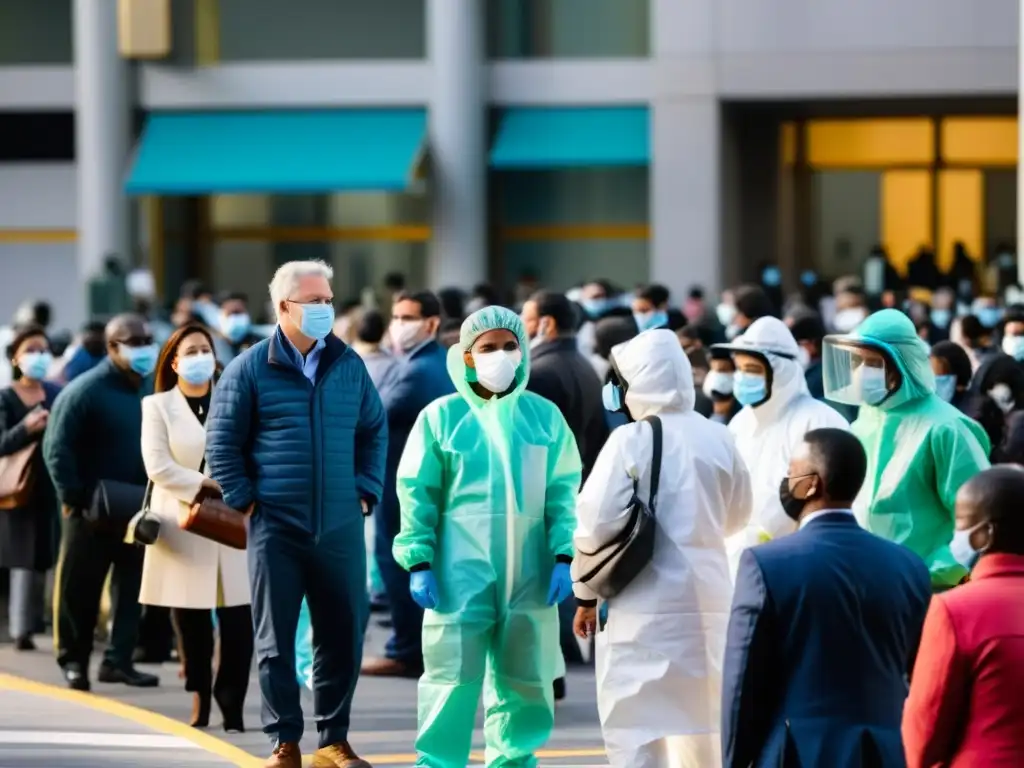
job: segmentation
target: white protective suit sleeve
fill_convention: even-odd
[[[575,551],[593,552],[619,534],[628,521],[635,480],[638,476],[638,468],[650,463],[653,456],[653,431],[649,424],[638,422],[621,426],[613,431],[603,447],[587,480],[577,499],[577,525],[573,540]],[[588,586],[578,581],[578,558],[573,559],[574,596],[583,600],[594,600],[598,597]]]
[[[731,449],[733,460],[733,467],[732,476],[733,482],[724,521],[724,536],[730,537],[744,530],[751,518],[753,509],[752,482],[750,473],[737,448],[733,442]]]

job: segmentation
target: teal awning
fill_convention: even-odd
[[[647,107],[584,107],[580,108],[514,108],[507,110],[501,120],[490,158],[492,168],[506,170],[538,170],[564,168],[607,167],[631,167],[646,166],[650,159],[649,116]]]
[[[125,186],[128,194],[185,195],[217,193],[323,193],[335,191],[401,191],[408,187],[425,146],[426,112],[422,109],[353,109],[343,110],[184,112],[150,114]]]

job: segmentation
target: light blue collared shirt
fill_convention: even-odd
[[[294,358],[303,374],[311,383],[316,384],[316,374],[321,354],[327,343],[322,339],[318,340],[310,350],[303,358],[302,354],[286,335],[282,333],[282,335],[288,343],[290,350],[294,354]]]

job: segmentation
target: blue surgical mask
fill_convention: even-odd
[[[886,381],[886,372],[884,367],[871,367],[863,365],[858,368],[857,380],[862,401],[869,405],[876,405],[882,402],[888,394],[888,387]]]
[[[957,381],[954,374],[940,375],[935,377],[936,383],[936,394],[942,399],[947,402],[951,402],[955,394]]]
[[[602,398],[604,407],[607,411],[614,412],[618,412],[622,410],[622,391],[620,387],[611,382],[607,382],[602,389]]]
[[[983,522],[967,530],[956,530],[949,545],[950,551],[956,561],[969,571],[973,570],[984,551],[975,549],[970,541],[972,534],[982,526],[991,525],[987,522]]]
[[[733,390],[733,395],[738,402],[745,406],[756,406],[761,404],[768,398],[767,383],[765,377],[760,375],[747,373],[740,371],[734,375]]]
[[[806,270],[801,273],[800,280],[801,284],[806,287],[811,287],[817,284],[817,276],[815,272],[811,270]]]
[[[308,338],[319,340],[326,338],[332,331],[335,319],[334,308],[329,304],[301,304],[301,319],[299,325],[300,332]]]
[[[930,318],[933,325],[940,328],[946,328],[950,325],[952,318],[952,312],[947,309],[931,309]]]
[[[177,374],[188,383],[194,385],[201,385],[209,382],[215,372],[216,362],[212,352],[178,358]]]
[[[992,328],[996,326],[1002,318],[1003,313],[1001,308],[993,306],[986,306],[976,309],[975,313],[982,325],[988,328]]]
[[[1005,336],[1002,341],[1002,350],[1008,355],[1019,361],[1024,361],[1024,336]]]
[[[208,327],[213,328],[217,327],[220,311],[218,306],[210,300],[201,300],[193,303],[192,309],[194,314],[198,315]]]
[[[581,305],[588,318],[595,320],[601,318],[610,308],[608,298],[593,298],[591,299],[582,299]]]
[[[53,361],[52,355],[46,351],[39,351],[37,352],[29,352],[22,355],[18,361],[18,366],[23,376],[29,379],[36,380],[43,380],[48,373]]]
[[[667,312],[663,311],[653,311],[655,312],[641,313],[634,312],[633,316],[638,328],[639,332],[643,332],[649,330],[666,326],[668,322]]]
[[[781,283],[781,273],[778,267],[766,267],[762,273],[762,281],[765,286],[772,287],[778,287]]]
[[[236,344],[243,340],[248,333],[251,327],[251,317],[246,313],[221,316],[220,327],[222,332],[231,342]]]
[[[136,347],[120,344],[120,350],[122,355],[128,364],[132,371],[144,377],[148,376],[154,372],[158,358],[158,351],[156,346],[151,344],[143,346]]]

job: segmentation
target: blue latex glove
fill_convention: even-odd
[[[563,563],[556,563],[551,578],[547,601],[548,605],[555,605],[563,601],[573,594],[573,590],[569,564]]]
[[[431,570],[412,571],[410,581],[410,593],[416,603],[424,609],[435,609],[438,603],[438,591],[436,579]]]

